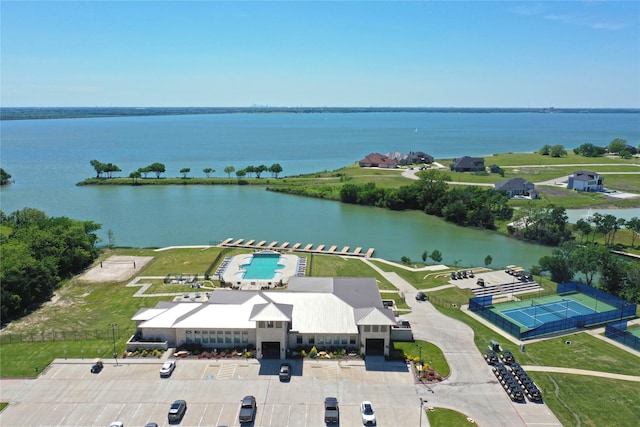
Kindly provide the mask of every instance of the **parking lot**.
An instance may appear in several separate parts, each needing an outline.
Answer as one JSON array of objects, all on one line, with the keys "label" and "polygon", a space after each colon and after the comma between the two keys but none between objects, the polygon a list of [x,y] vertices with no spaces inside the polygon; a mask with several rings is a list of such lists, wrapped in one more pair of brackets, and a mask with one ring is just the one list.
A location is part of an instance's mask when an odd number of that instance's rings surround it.
[{"label": "parking lot", "polygon": [[373,404],[379,425],[392,426],[420,425],[420,405],[413,379],[404,363],[395,362],[350,360],[337,361],[293,360],[291,382],[280,382],[278,376],[280,361],[234,360],[179,360],[171,378],[160,378],[159,371],[163,360],[126,361],[118,365],[106,359],[103,371],[97,375],[90,372],[91,361],[56,360],[37,380],[1,380],[0,398],[11,403],[0,415],[0,424],[10,426],[106,426],[114,420],[122,421],[125,426],[144,426],[148,421],[168,426],[167,415],[170,404],[177,399],[185,399],[189,405],[181,426],[238,426],[239,403],[244,395],[255,395],[258,405],[254,426],[295,427],[324,425],[323,401],[326,396],[337,396],[340,406],[341,426],[362,426],[359,409],[361,400],[370,400]]}]

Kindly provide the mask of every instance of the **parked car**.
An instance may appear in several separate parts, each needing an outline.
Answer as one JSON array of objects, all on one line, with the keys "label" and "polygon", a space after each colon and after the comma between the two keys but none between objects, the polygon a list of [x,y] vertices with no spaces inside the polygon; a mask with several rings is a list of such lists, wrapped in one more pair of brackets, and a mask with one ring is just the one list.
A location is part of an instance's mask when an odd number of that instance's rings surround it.
[{"label": "parked car", "polygon": [[477,285],[480,286],[484,287],[485,286],[485,282],[483,278],[478,278],[476,282]]},{"label": "parked car", "polygon": [[289,381],[291,378],[291,365],[288,363],[284,363],[280,365],[279,376],[280,381]]},{"label": "parked car", "polygon": [[416,295],[415,299],[419,301],[423,301],[427,300],[427,297],[425,293],[421,291],[419,291]]},{"label": "parked car", "polygon": [[451,279],[453,280],[457,280],[457,276],[456,272],[451,272]]},{"label": "parked car", "polygon": [[184,416],[186,412],[187,408],[187,404],[185,400],[176,400],[171,406],[168,415],[168,419],[169,423],[180,422]]},{"label": "parked car", "polygon": [[96,374],[101,372],[104,366],[102,361],[100,360],[98,360],[92,365],[91,369],[91,373],[95,373]]},{"label": "parked car", "polygon": [[375,414],[370,401],[363,401],[360,406],[363,425],[368,426],[376,426],[376,419]]},{"label": "parked car", "polygon": [[108,426],[111,427],[124,427],[124,426],[123,422],[118,421],[114,421]]},{"label": "parked car", "polygon": [[338,400],[334,397],[326,397],[324,403],[325,412],[324,419],[324,423],[339,423],[339,411]]},{"label": "parked car", "polygon": [[170,377],[174,370],[176,366],[176,364],[175,360],[166,360],[160,369],[160,377]]},{"label": "parked car", "polygon": [[153,423],[148,423],[144,426],[147,427],[158,427],[158,425],[159,424],[155,423],[151,422]]},{"label": "parked car", "polygon": [[255,418],[256,408],[256,400],[254,396],[245,396],[242,400],[239,415],[239,423],[248,423],[253,422]]}]

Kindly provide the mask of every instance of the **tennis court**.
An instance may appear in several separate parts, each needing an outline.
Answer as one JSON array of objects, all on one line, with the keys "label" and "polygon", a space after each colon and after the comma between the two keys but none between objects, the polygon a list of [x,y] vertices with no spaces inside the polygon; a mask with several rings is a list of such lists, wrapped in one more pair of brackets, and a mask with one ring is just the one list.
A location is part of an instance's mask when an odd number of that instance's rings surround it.
[{"label": "tennis court", "polygon": [[532,329],[537,327],[542,324],[562,319],[566,319],[572,317],[580,315],[596,313],[597,311],[573,300],[563,299],[558,301],[544,302],[539,302],[535,300],[530,300],[528,306],[508,309],[500,311],[500,313],[528,329]]}]

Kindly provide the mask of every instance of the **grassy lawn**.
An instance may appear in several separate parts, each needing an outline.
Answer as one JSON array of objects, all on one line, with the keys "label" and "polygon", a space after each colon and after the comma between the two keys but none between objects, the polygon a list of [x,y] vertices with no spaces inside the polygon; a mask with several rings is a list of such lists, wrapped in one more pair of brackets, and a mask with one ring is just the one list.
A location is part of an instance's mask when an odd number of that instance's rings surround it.
[{"label": "grassy lawn", "polygon": [[[418,289],[427,289],[447,284],[450,270],[428,271],[417,271],[409,270],[398,265],[394,265],[374,260],[371,260],[371,262],[385,272],[394,272],[405,280],[413,285]],[[412,268],[415,264],[418,268],[423,266],[425,264],[411,263]]]},{"label": "grassy lawn", "polygon": [[[394,343],[394,348],[398,351],[402,351],[403,355],[408,355],[415,359],[419,360],[420,354],[424,364],[432,368],[443,377],[448,377],[450,374],[450,368],[442,352],[438,347],[431,343],[418,340],[414,342],[398,342]],[[423,349],[419,349],[421,345]]]},{"label": "grassy lawn", "polygon": [[313,254],[311,262],[312,264],[312,270],[311,275],[318,277],[375,277],[378,284],[379,289],[384,290],[397,290],[392,284],[361,260],[353,258],[345,258],[338,256]]},{"label": "grassy lawn", "polygon": [[535,372],[530,372],[530,376],[541,389],[544,401],[558,418],[563,426],[593,426],[624,427],[636,425],[640,416],[640,408],[638,404],[640,393],[640,383],[577,375]]},{"label": "grassy lawn", "polygon": [[435,408],[432,410],[427,410],[426,413],[431,427],[466,427],[472,425],[467,419],[466,415],[456,411],[444,408]]}]

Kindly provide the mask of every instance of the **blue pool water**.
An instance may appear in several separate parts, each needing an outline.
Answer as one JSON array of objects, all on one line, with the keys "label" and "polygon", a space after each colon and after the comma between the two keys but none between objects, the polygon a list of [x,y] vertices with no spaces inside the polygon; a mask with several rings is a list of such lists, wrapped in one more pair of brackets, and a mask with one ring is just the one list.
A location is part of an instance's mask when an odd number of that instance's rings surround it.
[{"label": "blue pool water", "polygon": [[275,254],[273,255],[255,255],[251,257],[249,263],[240,266],[246,270],[243,276],[243,279],[260,279],[264,280],[273,279],[276,275],[276,270],[284,267],[283,265],[278,263],[281,255]]}]

